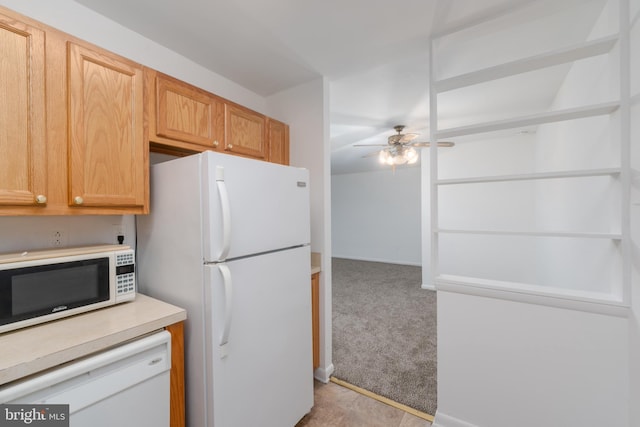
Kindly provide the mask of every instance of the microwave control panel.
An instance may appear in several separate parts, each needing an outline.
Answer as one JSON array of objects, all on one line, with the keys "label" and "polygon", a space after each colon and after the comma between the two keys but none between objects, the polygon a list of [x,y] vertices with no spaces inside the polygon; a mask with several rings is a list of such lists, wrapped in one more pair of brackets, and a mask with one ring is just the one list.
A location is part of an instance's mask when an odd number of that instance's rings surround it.
[{"label": "microwave control panel", "polygon": [[116,302],[120,302],[134,299],[136,286],[135,281],[135,258],[133,250],[127,250],[115,253],[116,260],[115,264],[116,268]]}]

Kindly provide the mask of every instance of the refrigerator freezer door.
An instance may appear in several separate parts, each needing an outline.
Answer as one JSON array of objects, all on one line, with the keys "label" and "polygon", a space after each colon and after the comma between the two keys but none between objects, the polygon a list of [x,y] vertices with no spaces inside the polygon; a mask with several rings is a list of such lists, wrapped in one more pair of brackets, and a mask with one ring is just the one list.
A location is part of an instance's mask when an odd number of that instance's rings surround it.
[{"label": "refrigerator freezer door", "polygon": [[310,243],[309,175],[307,170],[260,161],[210,152],[206,152],[202,155],[203,186],[204,251],[205,261],[219,261]]},{"label": "refrigerator freezer door", "polygon": [[208,395],[207,410],[208,426],[218,427],[235,426],[293,427],[313,406],[313,377],[311,343],[311,326],[309,246],[298,248],[206,266],[206,318],[211,319],[205,327]]}]

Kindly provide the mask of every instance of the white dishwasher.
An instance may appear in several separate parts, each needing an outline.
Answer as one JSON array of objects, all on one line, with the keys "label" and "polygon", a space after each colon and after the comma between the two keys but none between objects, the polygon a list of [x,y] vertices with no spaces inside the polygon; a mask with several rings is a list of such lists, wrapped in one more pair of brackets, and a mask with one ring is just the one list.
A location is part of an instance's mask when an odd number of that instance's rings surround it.
[{"label": "white dishwasher", "polygon": [[170,372],[171,362],[170,333],[162,331],[92,356],[87,357],[41,374],[0,387],[0,403],[21,404],[69,404],[69,427],[168,427],[170,423]]}]

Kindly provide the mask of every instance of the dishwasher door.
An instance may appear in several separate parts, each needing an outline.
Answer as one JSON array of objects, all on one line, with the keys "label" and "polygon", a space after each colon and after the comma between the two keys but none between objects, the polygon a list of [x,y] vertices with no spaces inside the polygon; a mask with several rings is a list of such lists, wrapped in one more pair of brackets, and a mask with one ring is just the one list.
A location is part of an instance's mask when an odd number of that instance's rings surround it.
[{"label": "dishwasher door", "polygon": [[44,373],[0,387],[0,403],[23,404],[69,404],[70,427],[170,427],[170,398],[169,379],[171,363],[170,335],[166,330],[129,343],[71,363]]}]

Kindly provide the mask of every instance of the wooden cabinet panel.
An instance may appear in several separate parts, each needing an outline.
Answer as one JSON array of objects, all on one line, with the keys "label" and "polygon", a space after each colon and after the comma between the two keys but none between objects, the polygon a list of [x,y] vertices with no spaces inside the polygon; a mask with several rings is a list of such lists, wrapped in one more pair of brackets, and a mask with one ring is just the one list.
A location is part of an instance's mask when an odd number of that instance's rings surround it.
[{"label": "wooden cabinet panel", "polygon": [[185,390],[184,377],[185,367],[184,363],[185,359],[184,338],[184,322],[180,322],[168,326],[164,329],[171,333],[171,360],[170,383],[170,427],[185,427]]},{"label": "wooden cabinet panel", "polygon": [[207,92],[165,75],[146,69],[145,76],[146,93],[149,98],[149,130],[150,140],[161,143],[166,142],[171,145],[175,145],[173,141],[197,144],[213,150],[217,149],[224,136],[224,104],[220,99]]},{"label": "wooden cabinet panel", "polygon": [[320,323],[319,316],[319,273],[315,273],[311,276],[312,316],[312,343],[313,365],[314,370],[318,368],[320,363],[319,358],[319,327]]},{"label": "wooden cabinet panel", "polygon": [[289,129],[287,125],[201,89],[146,67],[144,73],[145,112],[147,118],[148,130],[147,137],[152,151],[176,155],[186,155],[207,149],[285,164],[289,164]]},{"label": "wooden cabinet panel", "polygon": [[143,71],[141,66],[112,54],[96,49],[90,49],[69,41],[68,45],[69,113],[69,204],[84,206],[145,206],[145,177],[148,160],[143,131]]},{"label": "wooden cabinet panel", "polygon": [[225,103],[225,136],[224,149],[229,152],[259,159],[266,159],[267,155],[266,132],[266,123],[265,116],[235,104]]},{"label": "wooden cabinet panel", "polygon": [[47,188],[45,106],[45,36],[44,31],[0,13],[0,206],[44,205],[46,201]]},{"label": "wooden cabinet panel", "polygon": [[285,165],[289,165],[289,128],[286,124],[273,119],[267,119],[268,140],[269,152],[268,161]]}]

